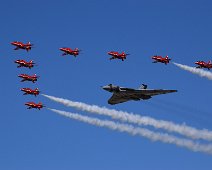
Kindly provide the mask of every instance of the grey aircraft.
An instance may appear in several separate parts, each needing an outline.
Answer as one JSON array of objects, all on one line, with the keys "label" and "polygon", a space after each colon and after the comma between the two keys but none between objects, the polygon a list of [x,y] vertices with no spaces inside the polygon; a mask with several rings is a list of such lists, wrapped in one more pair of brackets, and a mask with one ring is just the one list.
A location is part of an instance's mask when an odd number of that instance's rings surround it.
[{"label": "grey aircraft", "polygon": [[110,84],[106,86],[101,87],[103,88],[103,89],[112,93],[113,93],[112,97],[108,100],[108,104],[114,105],[120,103],[126,102],[130,100],[138,101],[142,99],[143,100],[147,100],[151,98],[152,98],[152,96],[169,93],[176,92],[177,92],[177,90],[173,90],[155,89],[147,89],[147,85],[143,84],[142,85],[139,89],[136,89],[121,87]]}]

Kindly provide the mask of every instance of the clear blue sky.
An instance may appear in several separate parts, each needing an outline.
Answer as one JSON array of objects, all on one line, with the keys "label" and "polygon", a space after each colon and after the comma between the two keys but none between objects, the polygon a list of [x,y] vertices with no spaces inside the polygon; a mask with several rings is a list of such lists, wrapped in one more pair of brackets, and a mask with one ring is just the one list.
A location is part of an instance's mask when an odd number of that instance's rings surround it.
[{"label": "clear blue sky", "polygon": [[[180,69],[173,65],[152,64],[151,55],[168,55],[176,62],[192,66],[196,60],[211,60],[212,50],[211,41],[212,33],[211,10],[212,2],[208,0],[201,1],[193,0],[172,2],[168,0],[155,1],[131,0],[114,1],[110,0],[90,0],[30,1],[25,0],[17,1],[12,0],[2,2],[0,7],[1,25],[0,51],[1,63],[1,96],[0,101],[1,105],[0,120],[0,169],[9,170],[58,170],[74,169],[79,170],[105,170],[109,169],[124,170],[132,169],[163,170],[169,169],[174,170],[184,169],[189,170],[211,170],[212,164],[212,156],[201,153],[196,153],[183,148],[159,142],[152,142],[147,139],[93,126],[62,117],[45,109],[41,110],[27,110],[23,103],[29,101],[42,102],[48,107],[90,115],[60,105],[40,96],[36,98],[32,96],[23,96],[19,89],[23,87],[39,88],[43,93],[70,99],[149,116],[178,123],[185,123],[194,127],[212,129],[211,96],[211,81]],[[112,95],[99,87],[110,83],[135,88],[139,87],[141,83],[146,83],[151,88],[177,89],[178,93],[158,96],[149,101],[141,102],[130,102],[112,106],[107,105],[107,100]],[[35,47],[28,54],[25,50],[13,51],[14,47],[10,45],[10,41],[31,41]],[[70,56],[61,56],[59,48],[64,46],[71,47],[77,47],[83,50],[77,59]],[[124,62],[117,60],[109,61],[108,50],[126,51],[131,54]],[[13,61],[17,59],[33,60],[39,65],[31,70],[24,68],[17,69]],[[29,82],[21,83],[17,75],[21,73],[36,73],[41,76],[36,84]]]}]

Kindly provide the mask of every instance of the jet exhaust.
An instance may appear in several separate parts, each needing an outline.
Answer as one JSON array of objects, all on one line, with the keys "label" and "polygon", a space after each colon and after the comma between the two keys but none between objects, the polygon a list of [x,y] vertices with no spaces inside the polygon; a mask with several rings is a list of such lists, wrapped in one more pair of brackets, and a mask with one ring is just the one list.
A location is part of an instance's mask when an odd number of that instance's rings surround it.
[{"label": "jet exhaust", "polygon": [[197,152],[202,152],[210,154],[212,154],[212,145],[208,145],[200,144],[188,139],[179,138],[165,133],[157,133],[144,128],[136,127],[135,127],[131,125],[113,122],[113,121],[97,119],[98,118],[92,118],[87,116],[83,116],[79,114],[62,111],[54,109],[48,108],[50,110],[56,113],[69,118],[76,120],[93,125],[100,127],[104,127],[107,128],[121,132],[125,132],[132,135],[138,135],[149,139],[153,141],[160,141],[164,143],[174,144],[180,147],[183,147],[191,150]]},{"label": "jet exhaust", "polygon": [[62,104],[66,106],[71,107],[92,113],[96,113],[96,114],[109,116],[114,119],[120,120],[125,122],[132,123],[140,125],[143,125],[152,126],[157,129],[163,129],[168,131],[177,133],[193,139],[202,139],[210,141],[212,141],[212,131],[208,131],[207,129],[200,130],[193,127],[188,126],[184,124],[176,124],[170,121],[158,120],[150,117],[137,115],[138,114],[134,114],[122,111],[118,111],[113,109],[109,109],[105,107],[101,107],[94,105],[90,105],[80,102],[76,102],[61,98],[59,98],[43,94],[41,94],[45,97],[51,100]]},{"label": "jet exhaust", "polygon": [[208,71],[207,71],[193,67],[188,66],[186,65],[180,64],[173,62],[173,64],[182,69],[190,72],[194,74],[196,74],[202,77],[205,77],[209,79],[210,80],[212,80],[212,72]]}]

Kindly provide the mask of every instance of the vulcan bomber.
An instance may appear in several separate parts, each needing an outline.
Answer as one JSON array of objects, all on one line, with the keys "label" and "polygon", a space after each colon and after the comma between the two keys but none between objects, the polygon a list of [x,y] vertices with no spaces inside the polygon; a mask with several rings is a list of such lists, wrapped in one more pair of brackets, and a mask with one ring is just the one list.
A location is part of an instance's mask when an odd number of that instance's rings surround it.
[{"label": "vulcan bomber", "polygon": [[112,97],[108,100],[108,104],[114,105],[117,104],[125,102],[132,100],[136,101],[143,100],[147,100],[151,98],[152,98],[152,96],[164,94],[170,93],[177,92],[177,90],[156,89],[149,89],[148,90],[147,85],[143,84],[142,85],[140,88],[136,89],[123,87],[117,86],[110,84],[106,86],[102,86],[103,89],[112,93],[113,93]]}]

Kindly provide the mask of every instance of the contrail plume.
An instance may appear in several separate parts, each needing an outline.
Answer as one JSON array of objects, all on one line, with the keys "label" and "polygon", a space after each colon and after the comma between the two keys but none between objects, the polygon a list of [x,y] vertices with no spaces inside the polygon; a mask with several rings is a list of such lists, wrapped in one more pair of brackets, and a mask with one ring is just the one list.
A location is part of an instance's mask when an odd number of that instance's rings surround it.
[{"label": "contrail plume", "polygon": [[173,62],[173,64],[184,70],[191,72],[191,73],[199,75],[199,76],[209,78],[207,79],[212,80],[212,72],[208,71],[207,71],[193,67],[188,66],[186,65],[180,64]]},{"label": "contrail plume", "polygon": [[48,109],[61,115],[66,117],[80,121],[86,123],[101,127],[105,127],[110,129],[128,133],[132,135],[138,135],[149,139],[153,141],[160,141],[164,143],[174,144],[181,147],[184,147],[196,152],[196,151],[212,154],[212,145],[205,145],[193,142],[192,140],[184,139],[179,138],[171,135],[160,133],[156,133],[147,129],[136,127],[135,127],[131,125],[118,123],[111,121],[98,119],[96,118],[92,118],[87,116],[83,116],[79,114],[62,111],[48,108]]},{"label": "contrail plume", "polygon": [[71,101],[66,99],[56,97],[43,94],[41,94],[49,99],[62,104],[69,107],[73,107],[81,110],[93,113],[96,113],[100,115],[104,115],[112,117],[113,119],[117,119],[125,122],[138,124],[139,125],[148,125],[158,129],[162,129],[166,130],[170,132],[175,132],[184,135],[193,139],[202,139],[210,141],[212,141],[212,132],[205,129],[201,130],[188,126],[184,124],[176,124],[170,121],[158,120],[150,117],[137,115],[138,114],[134,114],[122,111],[118,111],[113,109],[108,109],[104,107],[100,107],[95,105],[89,105],[84,103]]}]

